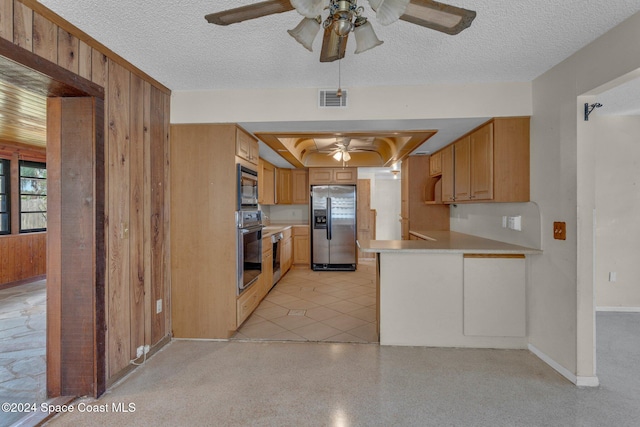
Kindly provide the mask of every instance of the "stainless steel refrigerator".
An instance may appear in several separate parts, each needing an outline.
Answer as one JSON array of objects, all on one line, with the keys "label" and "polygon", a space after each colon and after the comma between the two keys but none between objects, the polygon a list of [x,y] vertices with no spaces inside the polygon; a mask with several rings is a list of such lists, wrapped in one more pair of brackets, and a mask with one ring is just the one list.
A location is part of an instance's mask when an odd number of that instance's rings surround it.
[{"label": "stainless steel refrigerator", "polygon": [[356,241],[356,185],[317,185],[311,187],[312,253],[312,269],[318,271],[336,270],[345,271],[352,271],[356,269],[356,258],[357,254]]}]

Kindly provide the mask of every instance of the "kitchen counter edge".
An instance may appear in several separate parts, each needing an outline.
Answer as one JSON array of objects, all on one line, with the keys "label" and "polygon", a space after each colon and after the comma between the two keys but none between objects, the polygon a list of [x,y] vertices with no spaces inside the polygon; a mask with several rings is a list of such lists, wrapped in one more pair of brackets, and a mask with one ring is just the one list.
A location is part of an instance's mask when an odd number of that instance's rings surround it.
[{"label": "kitchen counter edge", "polygon": [[473,254],[521,254],[530,255],[541,254],[543,250],[515,245],[471,235],[449,231],[413,231],[410,233],[428,240],[359,240],[358,245],[361,251],[367,253],[450,253]]}]

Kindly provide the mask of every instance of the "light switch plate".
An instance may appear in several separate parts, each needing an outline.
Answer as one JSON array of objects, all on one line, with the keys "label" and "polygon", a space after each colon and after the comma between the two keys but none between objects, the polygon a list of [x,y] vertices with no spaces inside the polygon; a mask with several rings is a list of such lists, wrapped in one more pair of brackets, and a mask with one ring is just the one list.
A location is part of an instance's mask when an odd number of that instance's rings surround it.
[{"label": "light switch plate", "polygon": [[158,299],[156,302],[156,314],[157,314],[161,313],[163,308],[162,305],[162,299]]}]

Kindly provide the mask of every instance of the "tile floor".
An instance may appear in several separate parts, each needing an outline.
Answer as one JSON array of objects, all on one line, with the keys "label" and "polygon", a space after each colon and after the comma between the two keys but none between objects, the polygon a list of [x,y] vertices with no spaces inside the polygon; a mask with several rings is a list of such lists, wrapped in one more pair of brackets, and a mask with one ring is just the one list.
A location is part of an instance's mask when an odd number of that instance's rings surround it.
[{"label": "tile floor", "polygon": [[[43,403],[46,399],[46,280],[40,280],[0,291],[0,402]],[[21,414],[1,413],[0,418],[0,426],[8,425],[20,418]]]},{"label": "tile floor", "polygon": [[316,272],[308,269],[300,270],[290,270],[269,293],[250,317],[244,323],[232,339],[237,340],[296,341],[378,343],[376,314],[375,260],[360,260],[356,272]]}]

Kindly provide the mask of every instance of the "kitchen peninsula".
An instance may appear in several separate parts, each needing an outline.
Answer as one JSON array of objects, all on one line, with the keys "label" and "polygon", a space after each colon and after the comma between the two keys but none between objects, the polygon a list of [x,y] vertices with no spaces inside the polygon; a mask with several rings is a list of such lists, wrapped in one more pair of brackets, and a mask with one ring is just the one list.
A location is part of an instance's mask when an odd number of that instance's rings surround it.
[{"label": "kitchen peninsula", "polygon": [[378,266],[377,270],[378,292],[378,321],[381,345],[495,348],[509,348],[518,349],[527,347],[526,308],[527,256],[543,253],[539,250],[450,231],[420,231],[412,233],[419,240],[374,240],[357,242],[363,252],[376,253]]}]

